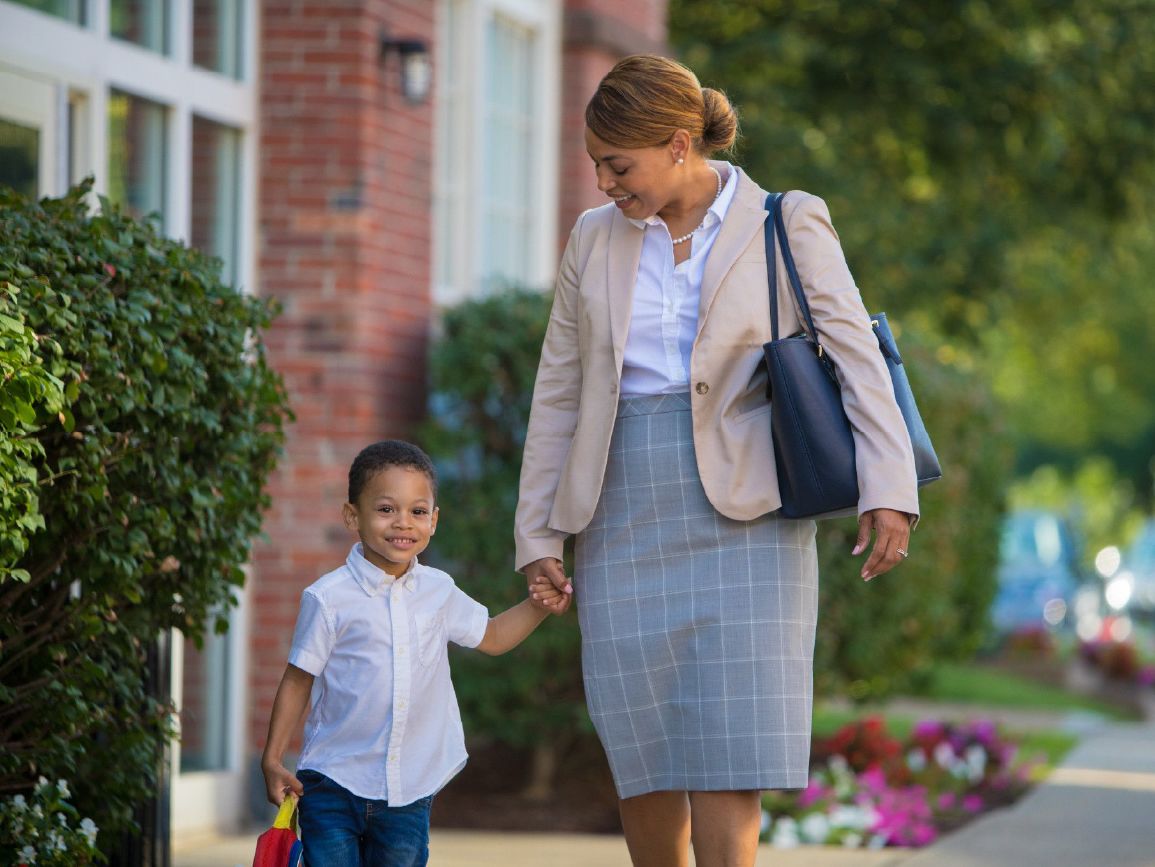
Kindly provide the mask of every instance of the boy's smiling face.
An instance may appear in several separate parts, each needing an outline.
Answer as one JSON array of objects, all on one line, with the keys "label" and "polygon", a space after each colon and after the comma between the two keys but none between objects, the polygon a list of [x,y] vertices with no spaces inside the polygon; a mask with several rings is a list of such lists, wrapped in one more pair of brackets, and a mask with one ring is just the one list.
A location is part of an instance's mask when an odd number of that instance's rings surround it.
[{"label": "boy's smiling face", "polygon": [[362,543],[364,555],[369,562],[396,578],[408,569],[413,559],[425,550],[436,527],[438,515],[431,481],[425,473],[409,467],[390,466],[372,476],[365,485],[356,503],[345,503],[343,511],[346,526],[357,531]]}]

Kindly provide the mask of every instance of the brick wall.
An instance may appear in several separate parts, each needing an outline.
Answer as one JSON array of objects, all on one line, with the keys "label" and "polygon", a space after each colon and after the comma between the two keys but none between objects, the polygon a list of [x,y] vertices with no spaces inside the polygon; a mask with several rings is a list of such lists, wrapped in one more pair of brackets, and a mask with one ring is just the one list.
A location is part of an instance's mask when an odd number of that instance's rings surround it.
[{"label": "brick wall", "polygon": [[297,419],[289,431],[286,452],[270,487],[273,505],[265,520],[266,539],[254,549],[250,657],[250,746],[261,748],[275,689],[283,670],[302,588],[343,562],[352,539],[339,521],[348,465],[359,448],[379,439],[405,435],[424,408],[424,362],[429,324],[432,104],[409,105],[400,92],[397,56],[379,59],[379,33],[419,38],[434,46],[434,5],[426,0],[264,0],[261,25],[260,292],[281,300],[285,309],[267,337],[272,363],[284,375]]}]

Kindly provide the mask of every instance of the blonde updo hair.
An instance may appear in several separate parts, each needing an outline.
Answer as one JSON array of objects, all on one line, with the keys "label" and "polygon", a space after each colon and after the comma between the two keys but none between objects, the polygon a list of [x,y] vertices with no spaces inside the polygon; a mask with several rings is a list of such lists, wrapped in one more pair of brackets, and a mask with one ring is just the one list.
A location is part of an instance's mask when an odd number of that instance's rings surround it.
[{"label": "blonde updo hair", "polygon": [[633,149],[665,145],[679,128],[690,132],[695,150],[703,156],[731,149],[738,135],[738,115],[723,92],[710,88],[703,88],[692,71],[678,61],[655,55],[633,55],[620,60],[601,81],[585,112],[586,125],[595,135],[612,146]]}]

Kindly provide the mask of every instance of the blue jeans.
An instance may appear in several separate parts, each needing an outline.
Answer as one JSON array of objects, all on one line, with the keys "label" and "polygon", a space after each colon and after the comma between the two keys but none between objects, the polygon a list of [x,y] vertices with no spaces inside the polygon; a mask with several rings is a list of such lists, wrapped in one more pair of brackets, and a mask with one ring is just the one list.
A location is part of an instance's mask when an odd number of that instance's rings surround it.
[{"label": "blue jeans", "polygon": [[306,867],[426,867],[429,855],[429,820],[432,795],[402,807],[390,807],[386,801],[358,797],[319,772],[305,769],[298,772],[297,776],[304,786],[304,795],[299,804],[299,823]]}]

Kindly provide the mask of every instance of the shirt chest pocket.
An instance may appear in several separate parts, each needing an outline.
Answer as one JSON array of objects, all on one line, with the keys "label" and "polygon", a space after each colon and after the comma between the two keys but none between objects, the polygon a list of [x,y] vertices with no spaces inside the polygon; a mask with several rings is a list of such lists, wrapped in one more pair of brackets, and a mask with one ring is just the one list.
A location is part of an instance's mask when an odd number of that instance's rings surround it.
[{"label": "shirt chest pocket", "polygon": [[419,661],[422,666],[433,666],[445,652],[446,643],[444,615],[439,611],[434,613],[424,614],[415,614],[416,640]]}]

